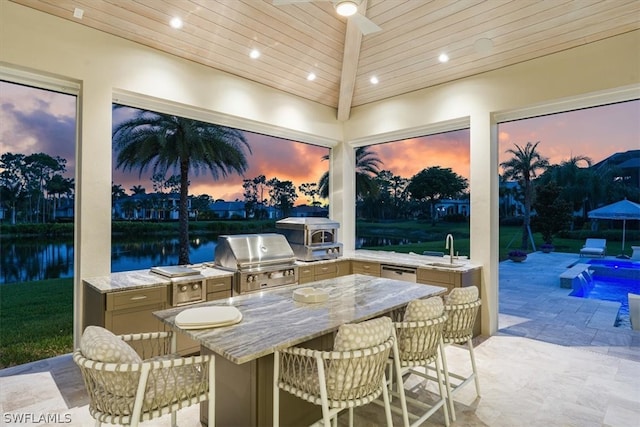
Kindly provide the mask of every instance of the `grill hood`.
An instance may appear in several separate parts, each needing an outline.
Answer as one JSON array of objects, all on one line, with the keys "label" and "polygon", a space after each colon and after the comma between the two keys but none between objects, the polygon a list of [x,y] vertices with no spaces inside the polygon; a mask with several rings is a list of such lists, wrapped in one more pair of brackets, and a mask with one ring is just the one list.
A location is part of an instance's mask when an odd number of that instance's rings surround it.
[{"label": "grill hood", "polygon": [[265,233],[263,234],[253,234],[225,235],[219,236],[215,252],[214,261],[215,265],[233,271],[242,271],[252,269],[258,269],[273,266],[291,265],[295,263],[296,258],[292,249],[284,235],[273,233]]}]

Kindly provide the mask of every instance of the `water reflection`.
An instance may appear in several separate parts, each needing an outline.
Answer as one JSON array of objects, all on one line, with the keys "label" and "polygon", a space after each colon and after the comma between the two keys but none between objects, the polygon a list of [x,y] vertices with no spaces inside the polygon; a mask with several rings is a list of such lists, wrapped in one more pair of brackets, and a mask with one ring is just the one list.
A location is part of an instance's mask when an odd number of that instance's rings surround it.
[{"label": "water reflection", "polygon": [[[4,238],[0,241],[0,284],[73,277],[74,246],[72,238],[49,238],[45,240],[39,237],[18,239]],[[151,236],[114,236],[112,240],[111,271],[116,272],[145,269],[155,266],[177,265],[179,245],[178,238]],[[190,238],[190,262],[197,263],[212,261],[217,240],[217,234],[200,235]],[[379,237],[361,237],[356,239],[356,248],[407,244],[414,242],[409,239]]]},{"label": "water reflection", "polygon": [[[0,242],[0,284],[73,277],[74,246],[72,238],[50,238],[45,241],[41,238],[22,238],[18,239],[2,238]],[[178,260],[178,250],[179,244],[177,238],[145,237],[134,239],[127,237],[114,237],[112,242],[111,271],[116,272],[143,269],[161,265],[176,265]],[[190,240],[190,260],[193,264],[213,260],[217,238],[216,234],[194,236]]]},{"label": "water reflection", "polygon": [[74,248],[72,239],[58,239],[52,238],[45,240],[35,237],[31,238],[9,239],[3,237],[0,241],[0,279],[0,283],[11,283],[69,277],[73,277],[73,266]]},{"label": "water reflection", "polygon": [[[134,240],[114,239],[112,244],[111,271],[116,272],[144,269],[156,266],[178,265],[179,240],[175,238],[160,238],[156,237]],[[212,261],[218,235],[196,236],[190,240],[190,263],[197,263]]]}]

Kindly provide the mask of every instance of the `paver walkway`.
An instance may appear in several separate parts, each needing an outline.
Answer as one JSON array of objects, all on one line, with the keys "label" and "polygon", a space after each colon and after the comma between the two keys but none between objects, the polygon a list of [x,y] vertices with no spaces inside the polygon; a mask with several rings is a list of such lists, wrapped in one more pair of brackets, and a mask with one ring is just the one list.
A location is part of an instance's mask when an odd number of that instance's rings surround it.
[{"label": "paver walkway", "polygon": [[565,346],[578,347],[591,351],[636,361],[640,361],[640,332],[629,329],[614,327],[619,303],[568,296],[572,289],[561,288],[559,276],[571,265],[580,260],[578,254],[533,252],[522,264],[509,261],[501,262],[499,268],[499,333],[520,336]]}]

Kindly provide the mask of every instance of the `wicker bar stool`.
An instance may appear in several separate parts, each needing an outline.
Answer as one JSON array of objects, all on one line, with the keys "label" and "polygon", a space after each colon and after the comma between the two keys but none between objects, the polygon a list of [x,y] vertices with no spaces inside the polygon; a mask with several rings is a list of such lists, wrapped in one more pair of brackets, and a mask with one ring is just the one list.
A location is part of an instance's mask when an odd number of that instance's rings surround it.
[{"label": "wicker bar stool", "polygon": [[390,317],[384,317],[356,324],[347,324],[341,326],[335,338],[333,351],[321,351],[294,347],[274,352],[273,415],[273,427],[279,426],[279,397],[280,389],[286,391],[308,402],[322,407],[323,423],[324,427],[330,427],[332,418],[335,427],[338,413],[345,409],[349,409],[349,425],[353,427],[353,409],[372,402],[382,394],[385,405],[386,424],[392,426],[391,412],[386,382],[385,368],[390,353],[395,341]]},{"label": "wicker bar stool", "polygon": [[[150,420],[171,413],[171,425],[176,426],[176,412],[180,409],[208,400],[209,426],[215,425],[215,360],[212,355],[188,357],[184,358],[172,354],[175,350],[175,335],[171,332],[159,332],[124,335],[117,336],[102,327],[89,326],[84,331],[79,348],[73,352],[73,360],[79,366],[90,399],[89,410],[91,415],[96,421],[95,425],[99,427],[103,423],[137,426],[139,422]],[[127,343],[135,343],[140,355]]]},{"label": "wicker bar stool", "polygon": [[[446,385],[449,398],[449,409],[452,421],[456,420],[453,398],[453,394],[471,381],[475,382],[476,394],[480,397],[480,385],[472,341],[473,335],[473,329],[481,301],[478,297],[478,288],[474,286],[460,288],[454,288],[445,298],[444,310],[448,317],[444,325],[443,336],[442,359]],[[448,370],[445,348],[450,344],[466,344],[466,348],[469,354],[472,371],[467,377]]]},{"label": "wicker bar stool", "polygon": [[[397,352],[394,352],[393,362],[396,375],[396,391],[392,391],[392,396],[399,396],[405,426],[419,426],[439,409],[443,409],[446,427],[450,425],[447,404],[447,396],[441,360],[441,348],[443,344],[442,334],[447,317],[440,297],[435,297],[424,300],[416,300],[409,303],[404,314],[403,321],[394,323],[395,331],[397,338]],[[428,375],[430,369],[435,370],[439,394],[439,398],[430,404],[423,401],[406,396],[404,388],[404,377],[408,374],[413,374],[427,380],[433,378]],[[409,413],[407,402],[421,410],[420,414]],[[414,423],[409,423],[409,416]],[[393,375],[391,385],[393,390]]]}]

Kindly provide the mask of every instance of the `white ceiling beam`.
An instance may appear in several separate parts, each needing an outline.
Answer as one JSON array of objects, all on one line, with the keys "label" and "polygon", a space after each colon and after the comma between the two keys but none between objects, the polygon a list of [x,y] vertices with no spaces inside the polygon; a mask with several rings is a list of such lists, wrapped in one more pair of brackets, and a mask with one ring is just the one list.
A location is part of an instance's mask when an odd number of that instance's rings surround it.
[{"label": "white ceiling beam", "polygon": [[[354,92],[362,39],[362,34],[359,28],[352,19],[348,19],[345,36],[345,43],[343,57],[342,69],[338,102],[337,119],[341,121],[345,121],[349,119]],[[363,0],[360,5],[359,9],[359,13],[365,15],[367,4],[367,0]]]}]

